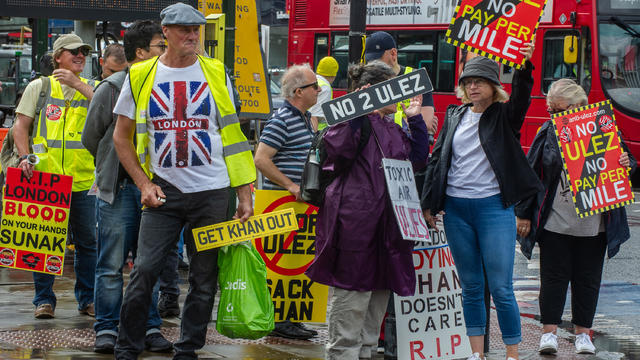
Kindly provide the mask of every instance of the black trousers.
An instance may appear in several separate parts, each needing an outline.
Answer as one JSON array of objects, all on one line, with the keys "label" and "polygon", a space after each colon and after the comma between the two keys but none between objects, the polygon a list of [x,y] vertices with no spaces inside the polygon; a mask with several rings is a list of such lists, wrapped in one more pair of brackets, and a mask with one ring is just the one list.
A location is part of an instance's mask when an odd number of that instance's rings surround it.
[{"label": "black trousers", "polygon": [[606,234],[602,233],[592,237],[578,237],[556,233],[544,230],[540,242],[540,270],[541,284],[539,298],[539,303],[541,314],[541,323],[546,324],[560,324],[565,304],[568,284],[571,283],[571,300],[572,324],[587,328],[591,327],[595,313],[598,299],[606,246]]}]

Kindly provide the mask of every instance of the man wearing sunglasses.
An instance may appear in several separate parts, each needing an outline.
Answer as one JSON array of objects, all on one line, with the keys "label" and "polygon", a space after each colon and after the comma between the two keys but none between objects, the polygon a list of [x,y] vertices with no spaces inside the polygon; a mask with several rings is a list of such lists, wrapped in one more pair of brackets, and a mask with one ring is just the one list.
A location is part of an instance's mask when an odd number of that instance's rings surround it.
[{"label": "man wearing sunglasses", "polygon": [[[113,353],[117,337],[123,291],[123,281],[122,270],[129,252],[134,252],[137,244],[142,208],[140,192],[131,178],[120,163],[113,142],[113,133],[118,116],[112,112],[128,72],[126,69],[108,77],[96,87],[93,99],[89,107],[87,119],[82,137],[82,142],[95,158],[96,170],[98,231],[97,240],[97,257],[95,287],[95,305],[96,321],[94,325],[96,336],[94,351],[98,353]],[[130,26],[124,34],[124,48],[120,51],[130,65],[164,54],[164,41],[160,24],[147,20],[139,20]],[[159,329],[162,323],[157,306],[158,291],[154,291],[148,319],[146,324],[145,349],[152,352],[172,352],[173,345],[163,337]],[[174,274],[177,267],[177,250],[171,253]],[[106,50],[104,58],[111,58]],[[165,270],[171,271],[169,264]]]},{"label": "man wearing sunglasses", "polygon": [[[94,317],[94,285],[96,257],[95,216],[95,198],[87,194],[94,181],[94,164],[93,157],[82,144],[80,140],[86,118],[88,105],[93,96],[94,81],[79,77],[85,65],[86,58],[92,47],[84,43],[80,37],[74,34],[67,34],[58,38],[54,43],[53,63],[54,69],[52,76],[39,78],[28,85],[16,110],[17,115],[14,127],[14,136],[20,159],[19,167],[27,178],[31,178],[34,170],[73,176],[73,182],[69,224],[75,248],[74,268],[76,276],[75,293],[79,312]],[[36,307],[35,317],[39,319],[53,318],[56,305],[56,297],[53,291],[54,275],[34,272],[35,294],[33,303]],[[37,104],[42,92],[46,98],[41,113],[36,113]],[[26,159],[30,153],[36,154],[41,160],[35,166]],[[33,148],[28,144],[31,136],[33,141]],[[29,130],[33,124],[33,133]]]},{"label": "man wearing sunglasses", "polygon": [[[316,130],[311,124],[311,114],[308,110],[317,102],[318,95],[321,90],[316,76],[309,66],[310,65],[295,65],[287,69],[282,78],[282,92],[285,97],[284,105],[278,109],[267,122],[261,135],[259,144],[254,158],[256,166],[264,176],[263,189],[272,190],[286,190],[296,197],[296,200],[301,201],[300,186],[304,165]],[[294,323],[285,318],[285,321],[276,322],[274,331],[270,335],[280,337],[305,340],[317,335],[315,331],[308,329],[301,323]]]}]

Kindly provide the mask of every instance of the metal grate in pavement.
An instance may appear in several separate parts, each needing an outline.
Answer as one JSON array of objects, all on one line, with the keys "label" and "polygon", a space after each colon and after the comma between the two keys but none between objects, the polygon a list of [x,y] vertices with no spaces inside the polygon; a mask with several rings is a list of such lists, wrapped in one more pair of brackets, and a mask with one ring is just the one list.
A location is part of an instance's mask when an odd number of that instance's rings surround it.
[{"label": "metal grate in pavement", "polygon": [[[26,348],[47,350],[55,348],[60,348],[82,350],[92,349],[95,341],[95,332],[91,329],[44,329],[42,330],[34,330],[0,331],[0,342]],[[214,328],[210,327],[207,332],[206,345],[214,345],[219,344],[230,345],[253,344],[294,345],[322,345],[326,343],[328,336],[326,328],[322,329],[318,329],[319,335],[309,340],[295,340],[268,336],[257,340],[235,339],[228,338],[218,333]],[[161,328],[164,337],[173,342],[177,341],[180,331],[179,327]]]}]

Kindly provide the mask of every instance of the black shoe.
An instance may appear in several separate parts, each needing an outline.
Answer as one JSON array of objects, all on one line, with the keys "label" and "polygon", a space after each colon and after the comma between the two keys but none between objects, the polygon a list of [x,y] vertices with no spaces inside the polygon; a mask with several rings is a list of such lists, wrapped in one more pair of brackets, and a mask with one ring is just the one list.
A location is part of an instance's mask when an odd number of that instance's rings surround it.
[{"label": "black shoe", "polygon": [[94,352],[104,354],[114,354],[114,349],[116,342],[116,336],[112,334],[103,334],[97,336],[95,341],[94,348]]},{"label": "black shoe", "polygon": [[145,338],[145,349],[151,352],[168,353],[173,351],[173,344],[169,341],[165,339],[161,333],[158,332],[147,335]]},{"label": "black shoe", "polygon": [[178,267],[178,269],[183,270],[188,270],[189,268],[189,264],[185,262],[182,258],[179,258]]},{"label": "black shoe", "polygon": [[318,334],[318,332],[317,331],[307,327],[304,323],[298,322],[291,322],[293,325],[303,330],[308,332],[313,336],[317,336]]},{"label": "black shoe", "polygon": [[290,339],[294,339],[307,340],[313,336],[310,332],[303,329],[295,325],[289,321],[284,321],[282,322],[276,322],[274,330],[270,334],[270,336],[274,336],[286,338]]},{"label": "black shoe", "polygon": [[178,316],[180,315],[180,308],[178,302],[178,296],[171,294],[161,293],[159,298],[158,305],[157,304],[159,314],[162,318]]}]

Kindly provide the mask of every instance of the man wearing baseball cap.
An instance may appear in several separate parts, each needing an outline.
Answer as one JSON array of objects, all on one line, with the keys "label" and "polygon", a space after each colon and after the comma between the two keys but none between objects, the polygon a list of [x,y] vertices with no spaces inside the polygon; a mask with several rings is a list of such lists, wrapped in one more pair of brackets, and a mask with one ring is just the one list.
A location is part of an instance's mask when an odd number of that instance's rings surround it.
[{"label": "man wearing baseball cap", "polygon": [[[398,52],[395,40],[389,33],[383,31],[379,31],[373,33],[367,37],[365,45],[365,62],[379,60],[392,67],[398,76],[406,74],[414,70],[413,68],[399,65],[398,60]],[[434,107],[432,93],[424,93],[421,112],[429,133],[433,135],[437,130],[437,119],[434,115]],[[406,117],[402,109],[401,103],[398,103],[397,111],[395,115],[395,122],[402,127],[403,119],[406,123]],[[405,106],[408,107],[410,100],[404,100]]]},{"label": "man wearing baseball cap", "polygon": [[[16,110],[17,115],[13,132],[20,159],[19,167],[29,179],[32,175],[34,170],[73,176],[72,195],[69,222],[71,234],[75,245],[75,255],[74,268],[76,276],[75,293],[79,312],[94,317],[94,285],[96,258],[95,215],[95,197],[87,195],[94,181],[94,163],[93,158],[80,141],[86,118],[88,104],[93,96],[94,81],[79,77],[91,48],[76,34],[67,34],[60,37],[54,42],[53,64],[54,70],[52,75],[32,81],[27,87]],[[53,291],[54,275],[33,272],[35,295],[33,303],[36,307],[35,317],[39,319],[53,318],[56,305],[56,297]],[[40,161],[34,165],[26,159],[30,153],[36,154]],[[33,141],[33,148],[28,144],[31,136]],[[33,124],[33,133],[28,132]]]},{"label": "man wearing baseball cap", "polygon": [[330,56],[326,56],[319,61],[316,70],[316,76],[319,87],[320,86],[321,90],[317,97],[317,102],[309,110],[312,116],[312,123],[316,124],[317,130],[321,130],[327,126],[321,106],[324,103],[333,99],[333,92],[331,84],[332,84],[336,77],[339,67],[337,60]]},{"label": "man wearing baseball cap", "polygon": [[250,147],[242,132],[235,109],[231,84],[222,62],[197,55],[200,26],[206,23],[203,13],[184,3],[176,3],[161,10],[162,30],[168,46],[164,54],[132,65],[114,109],[118,115],[113,140],[120,162],[141,192],[141,201],[144,206],[140,226],[137,256],[121,309],[120,326],[115,351],[116,359],[136,359],[143,350],[146,326],[152,291],[168,255],[176,246],[181,231],[184,226],[184,239],[190,257],[189,276],[189,290],[184,304],[181,322],[181,337],[174,345],[174,359],[197,359],[196,351],[205,344],[207,327],[212,311],[217,282],[217,249],[196,252],[192,229],[226,221],[230,187],[235,188],[238,198],[238,207],[234,217],[244,221],[254,214],[249,184],[256,180],[256,172]]}]

